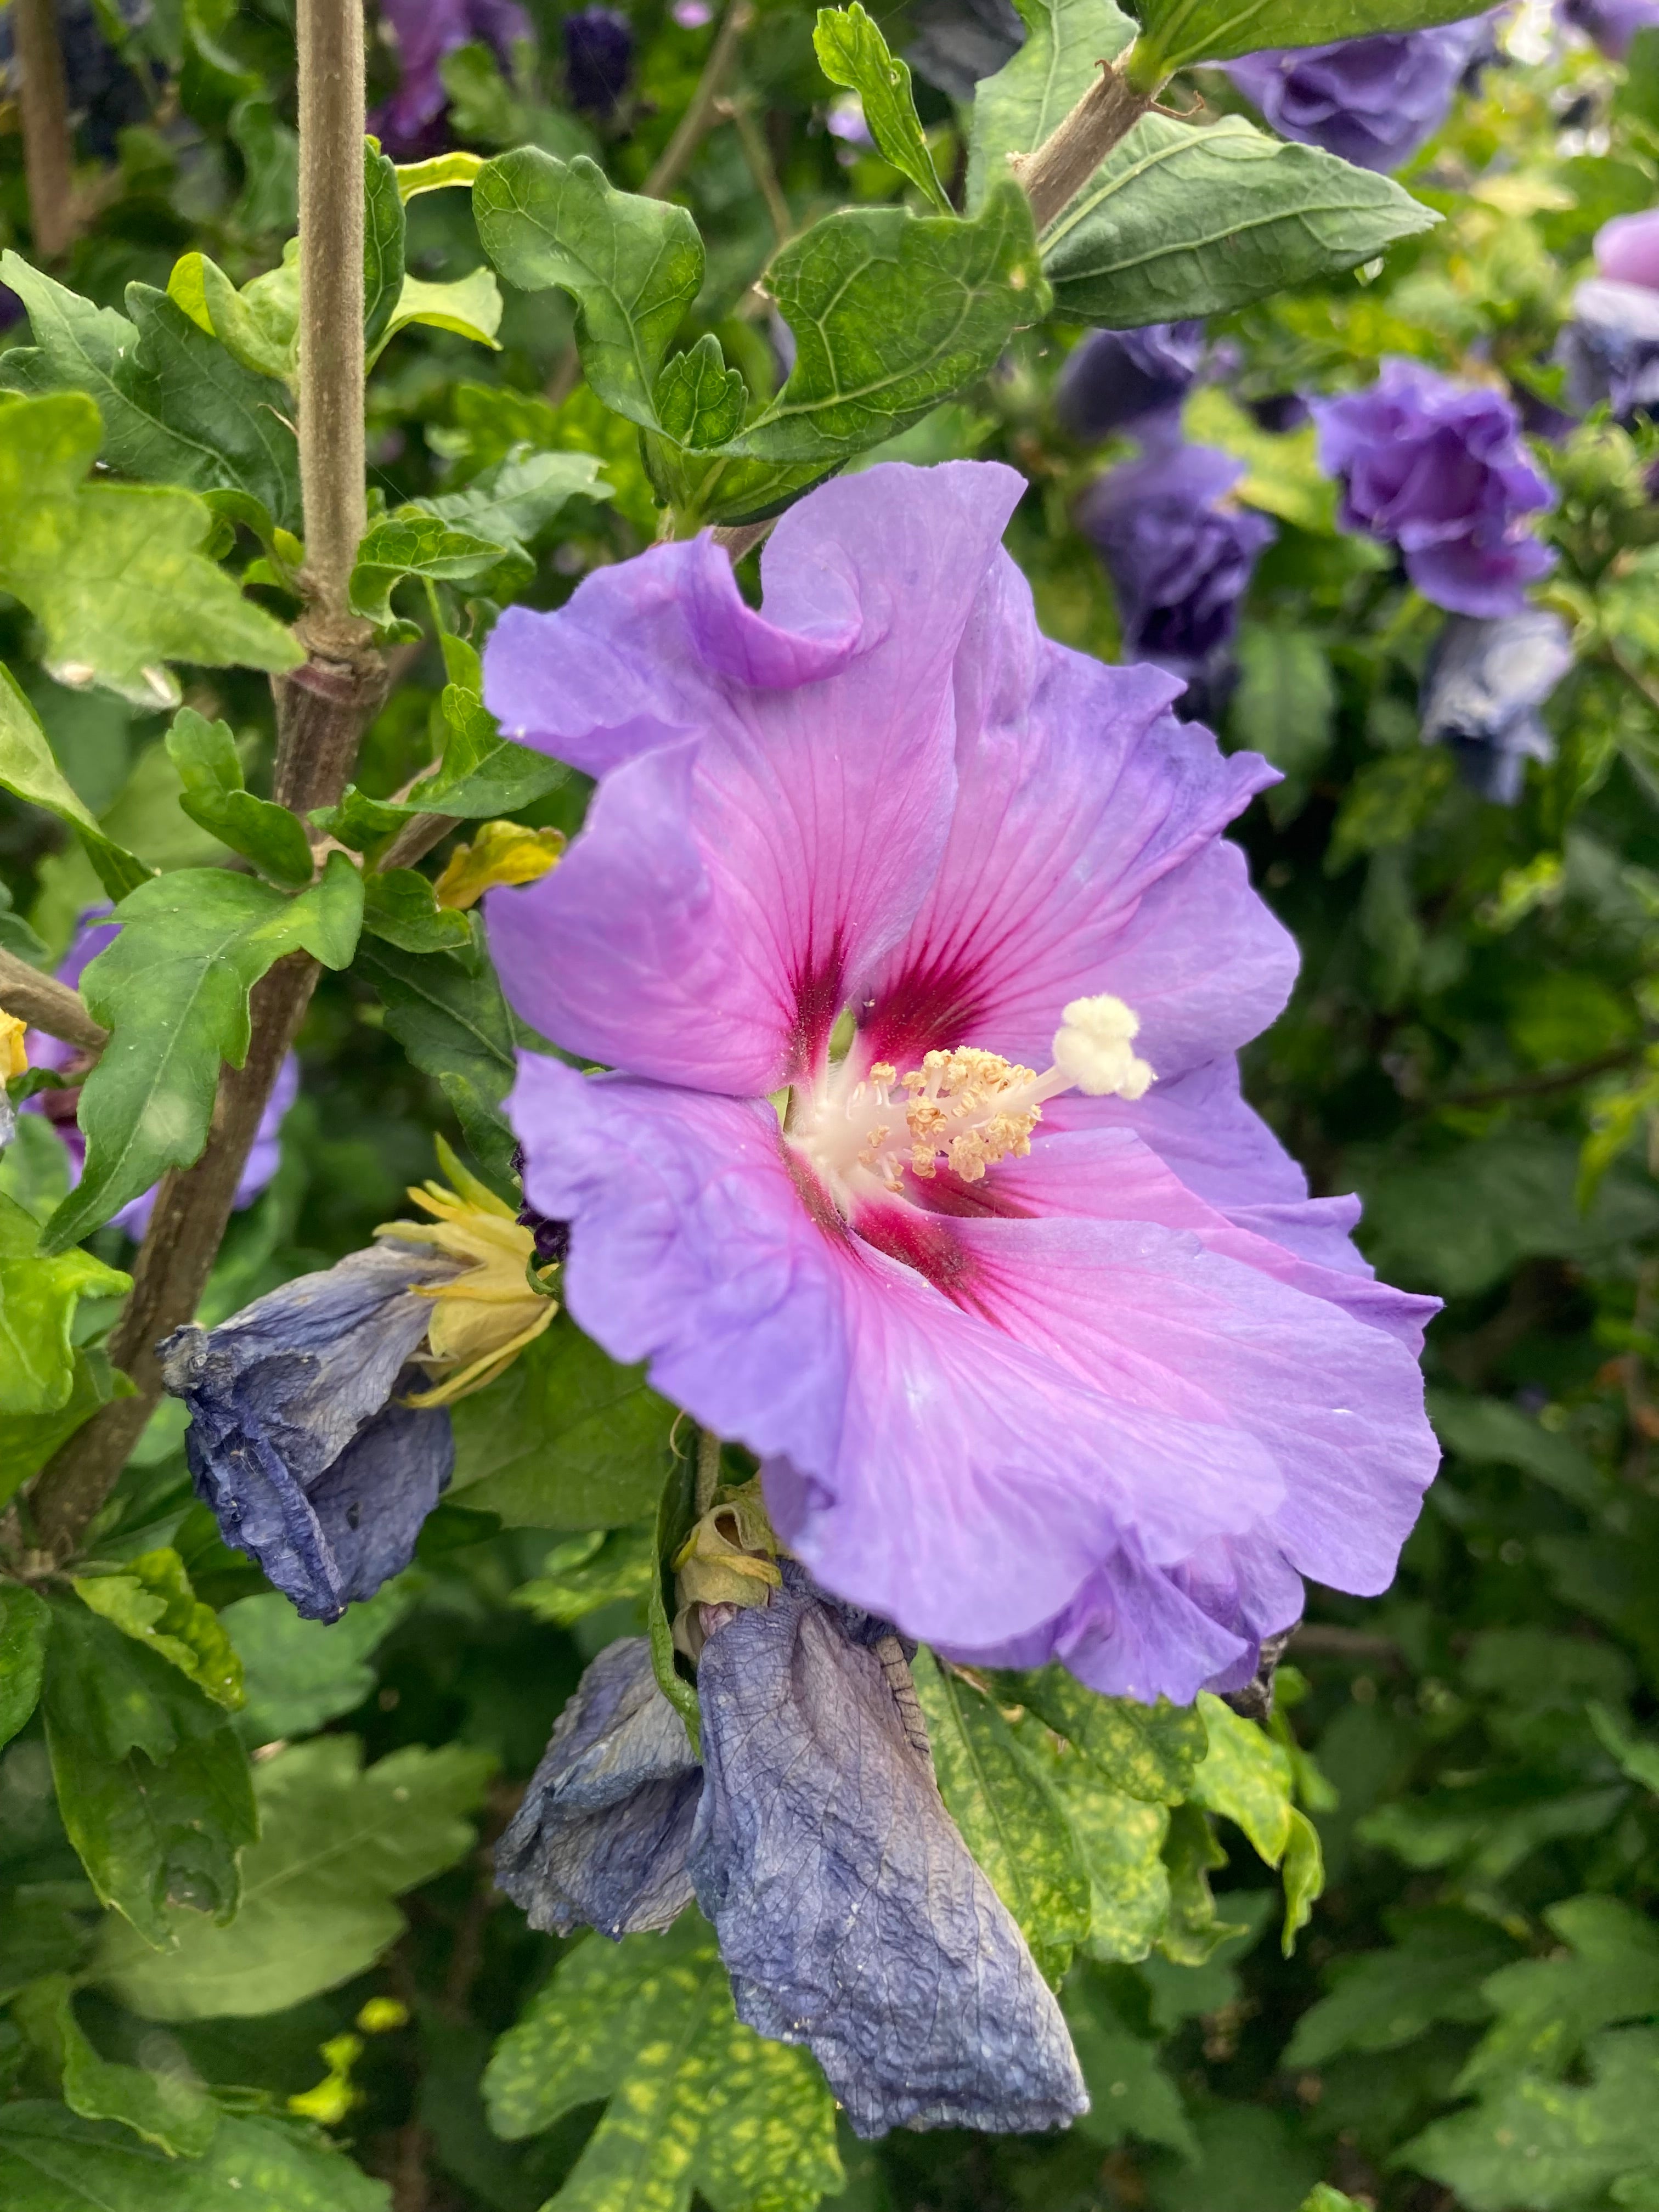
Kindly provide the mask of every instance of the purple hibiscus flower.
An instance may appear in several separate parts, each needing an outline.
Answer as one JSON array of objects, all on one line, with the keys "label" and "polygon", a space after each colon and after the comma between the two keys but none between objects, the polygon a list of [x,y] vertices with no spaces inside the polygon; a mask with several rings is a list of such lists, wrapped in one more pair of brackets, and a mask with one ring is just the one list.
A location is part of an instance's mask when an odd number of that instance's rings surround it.
[{"label": "purple hibiscus flower", "polygon": [[1659,0],[1561,0],[1559,13],[1563,20],[1586,34],[1607,56],[1620,61],[1626,57],[1636,35],[1644,29],[1659,26]]},{"label": "purple hibiscus flower", "polygon": [[[280,1128],[300,1090],[300,1069],[296,1056],[290,1053],[284,1060],[262,1116],[233,1200],[236,1210],[246,1208],[272,1182],[280,1164]],[[51,1120],[68,1154],[70,1188],[78,1183],[85,1164],[85,1142],[76,1121],[78,1087],[37,1092],[27,1103]],[[58,980],[76,988],[87,966],[118,935],[118,926],[101,920],[110,908],[104,904],[82,911],[70,949],[57,971]],[[26,1041],[29,1065],[67,1075],[84,1072],[85,1056],[76,1046],[31,1030]],[[134,1199],[112,1217],[113,1224],[139,1241],[145,1236],[155,1198],[154,1188]]]},{"label": "purple hibiscus flower", "polygon": [[1194,380],[1204,350],[1204,327],[1200,321],[1188,320],[1121,331],[1100,330],[1087,336],[1068,357],[1055,389],[1055,411],[1061,424],[1071,435],[1089,443],[1103,440],[1116,430],[1152,416],[1175,415]]},{"label": "purple hibiscus flower", "polygon": [[1234,1054],[1284,1004],[1296,955],[1219,831],[1274,772],[1168,714],[1178,684],[1153,668],[1109,668],[1041,637],[1026,583],[998,541],[1024,484],[1006,467],[957,462],[927,471],[890,464],[821,488],[782,518],[764,553],[764,612],[750,611],[708,535],[595,573],[556,614],[509,609],[486,652],[486,697],[507,730],[599,779],[587,824],[559,869],[530,889],[490,893],[488,924],[504,985],[525,1018],[603,1076],[526,1053],[510,1102],[532,1206],[570,1226],[567,1301],[580,1324],[708,1426],[757,1453],[777,1533],[823,1588],[958,1653],[1063,1658],[1095,1686],[1148,1698],[1249,1679],[1260,1640],[1297,1618],[1304,1573],[1352,1592],[1385,1588],[1437,1461],[1413,1355],[1431,1304],[1377,1285],[1347,1239],[1358,1202],[1310,1200],[1301,1175],[1239,1097]]},{"label": "purple hibiscus flower", "polygon": [[1514,405],[1490,387],[1462,384],[1410,361],[1387,360],[1376,383],[1364,391],[1314,403],[1321,465],[1342,482],[1342,523],[1400,548],[1410,580],[1425,598],[1451,611],[1492,618],[1520,611],[1527,586],[1549,571],[1553,557],[1532,533],[1528,517],[1552,504],[1552,490],[1526,454]]},{"label": "purple hibiscus flower", "polygon": [[1079,525],[1097,548],[1113,580],[1127,656],[1150,661],[1181,678],[1188,688],[1182,708],[1195,717],[1214,712],[1225,699],[1239,611],[1260,554],[1277,533],[1264,516],[1228,503],[1226,496],[1246,471],[1243,464],[1217,449],[1172,441],[1156,441],[1143,457],[1106,472],[1085,494],[1079,507]]},{"label": "purple hibiscus flower", "polygon": [[1461,80],[1491,43],[1490,18],[1483,15],[1414,33],[1373,35],[1312,47],[1266,51],[1226,64],[1228,75],[1282,137],[1315,145],[1364,168],[1389,173],[1401,167],[1443,126]]},{"label": "purple hibiscus flower", "polygon": [[1466,781],[1485,799],[1513,806],[1522,794],[1528,758],[1547,763],[1554,757],[1555,745],[1539,711],[1573,662],[1569,633],[1561,617],[1547,610],[1533,607],[1496,622],[1451,615],[1431,649],[1419,690],[1420,733],[1425,743],[1447,745]]},{"label": "purple hibiscus flower", "polygon": [[371,117],[371,125],[392,153],[410,153],[424,149],[431,139],[431,127],[444,112],[448,100],[440,71],[443,59],[450,52],[476,40],[488,44],[505,66],[515,43],[534,39],[531,21],[517,0],[381,0],[381,19],[392,33],[400,63],[398,91]]}]

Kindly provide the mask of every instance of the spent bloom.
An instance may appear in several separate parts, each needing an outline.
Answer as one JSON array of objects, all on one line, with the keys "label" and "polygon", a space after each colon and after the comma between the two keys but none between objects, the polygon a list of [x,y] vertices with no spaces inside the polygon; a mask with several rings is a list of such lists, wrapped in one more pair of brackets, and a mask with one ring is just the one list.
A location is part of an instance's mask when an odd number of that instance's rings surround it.
[{"label": "spent bloom", "polygon": [[[27,1103],[50,1120],[67,1154],[70,1188],[78,1183],[84,1169],[86,1146],[76,1120],[79,1079],[90,1064],[81,1048],[33,1030],[25,1042],[29,1066],[52,1071],[70,1080],[65,1088],[40,1091]],[[280,1166],[280,1130],[300,1091],[300,1066],[292,1052],[283,1060],[260,1120],[232,1202],[237,1211],[246,1207],[267,1188]],[[59,981],[77,988],[87,966],[119,934],[119,925],[102,919],[110,910],[106,903],[82,911],[68,951],[56,971]],[[154,1188],[135,1198],[112,1217],[113,1224],[139,1241],[146,1233],[155,1194]]]},{"label": "spent bloom", "polygon": [[1421,734],[1424,743],[1444,744],[1452,751],[1465,781],[1485,798],[1511,806],[1520,797],[1528,758],[1547,763],[1554,756],[1554,743],[1538,711],[1573,662],[1567,628],[1559,617],[1543,608],[1528,608],[1519,614],[1494,620],[1449,617],[1430,653],[1419,693]]},{"label": "spent bloom", "polygon": [[444,58],[457,48],[478,40],[489,46],[503,65],[509,62],[514,44],[534,38],[531,20],[516,0],[380,0],[381,21],[397,50],[399,69],[398,89],[371,118],[372,126],[394,153],[415,152],[427,143],[448,101],[441,71]]},{"label": "spent bloom", "polygon": [[1228,688],[1240,610],[1261,552],[1277,533],[1265,517],[1232,503],[1227,496],[1245,472],[1244,465],[1218,449],[1155,439],[1144,456],[1108,471],[1091,486],[1079,504],[1077,520],[1107,567],[1117,601],[1126,657],[1146,660],[1181,678],[1190,690],[1182,708],[1194,716],[1214,711]]},{"label": "spent bloom", "polygon": [[628,89],[632,73],[634,34],[627,17],[612,8],[595,4],[565,16],[562,27],[565,53],[567,92],[573,108],[607,119],[617,112]]},{"label": "spent bloom", "polygon": [[1100,330],[1086,336],[1068,357],[1055,389],[1055,411],[1063,428],[1072,435],[1088,443],[1101,441],[1120,428],[1144,422],[1147,417],[1176,414],[1194,380],[1204,352],[1204,328],[1200,321],[1188,320],[1121,331]]},{"label": "spent bloom", "polygon": [[1313,403],[1322,467],[1341,481],[1343,525],[1399,547],[1409,580],[1425,598],[1453,612],[1492,618],[1520,611],[1527,586],[1549,572],[1553,556],[1533,533],[1531,517],[1552,503],[1551,489],[1525,451],[1514,405],[1489,386],[1464,384],[1408,360],[1389,359],[1368,389]]},{"label": "spent bloom", "polygon": [[1623,60],[1638,32],[1659,26],[1659,0],[1560,0],[1559,13],[1563,20],[1587,35],[1603,53],[1616,60]]},{"label": "spent bloom", "polygon": [[1478,16],[1421,31],[1360,37],[1323,46],[1261,52],[1227,64],[1227,74],[1282,137],[1315,145],[1361,167],[1387,173],[1401,167],[1444,124],[1461,80],[1491,44],[1490,18]]},{"label": "spent bloom", "polygon": [[598,777],[586,826],[558,869],[529,889],[490,893],[487,922],[507,992],[535,1029],[608,1074],[525,1053],[510,1103],[532,1206],[571,1227],[563,1292],[580,1326],[710,1428],[756,1452],[776,1535],[824,1589],[958,1653],[1061,1656],[1095,1687],[1149,1698],[1249,1679],[1260,1640],[1297,1617],[1304,1573],[1354,1592],[1384,1588],[1437,1459],[1413,1354],[1428,1305],[1376,1285],[1347,1239],[1356,1203],[1309,1200],[1302,1176],[1239,1097],[1234,1054],[1284,1004],[1296,956],[1220,830],[1274,774],[1169,714],[1178,683],[1155,668],[1110,668],[1042,639],[1024,581],[998,542],[1024,483],[1005,467],[957,462],[927,471],[890,464],[819,489],[786,514],[765,549],[763,612],[748,609],[711,538],[665,545],[588,577],[558,613],[508,610],[487,648],[486,698],[507,731]]},{"label": "spent bloom", "polygon": [[1616,420],[1628,423],[1638,413],[1659,413],[1659,209],[1613,219],[1598,230],[1594,243],[1596,275],[1577,288],[1572,299],[1572,318],[1561,332],[1557,356],[1566,369],[1567,398],[1581,412],[1606,402]]},{"label": "spent bloom", "polygon": [[214,1329],[186,1323],[158,1346],[167,1389],[187,1403],[186,1456],[198,1496],[211,1508],[226,1542],[249,1553],[304,1617],[331,1620],[408,1565],[422,1524],[449,1480],[454,1458],[447,1404],[489,1382],[550,1322],[557,1308],[543,1282],[528,1279],[536,1235],[440,1146],[454,1190],[432,1182],[408,1194],[428,1219],[383,1224],[374,1245],[266,1294]]}]

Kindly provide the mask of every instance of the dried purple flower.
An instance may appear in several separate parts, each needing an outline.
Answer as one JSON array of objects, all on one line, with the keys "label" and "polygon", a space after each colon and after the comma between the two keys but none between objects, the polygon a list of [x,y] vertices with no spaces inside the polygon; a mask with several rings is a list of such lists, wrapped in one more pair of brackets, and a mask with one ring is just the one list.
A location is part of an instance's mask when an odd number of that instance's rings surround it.
[{"label": "dried purple flower", "polygon": [[1605,402],[1616,420],[1628,424],[1638,414],[1659,415],[1659,292],[1640,284],[1597,277],[1578,286],[1572,298],[1572,319],[1561,330],[1556,356],[1566,369],[1566,394],[1572,406],[1583,413]]},{"label": "dried purple flower", "polygon": [[1491,618],[1520,611],[1527,586],[1549,571],[1553,556],[1532,532],[1530,516],[1552,504],[1552,492],[1524,450],[1515,407],[1504,395],[1488,387],[1460,383],[1411,361],[1387,360],[1376,383],[1363,391],[1313,403],[1322,466],[1342,481],[1342,522],[1401,549],[1410,580],[1425,598],[1452,611]]},{"label": "dried purple flower", "polygon": [[448,99],[441,77],[441,64],[447,54],[475,40],[488,44],[503,66],[509,61],[514,44],[533,39],[532,23],[517,0],[380,0],[382,21],[392,33],[399,59],[400,73],[398,91],[371,117],[371,126],[395,154],[416,151],[429,143],[431,127],[443,113]]},{"label": "dried purple flower", "polygon": [[1146,417],[1178,410],[1195,376],[1205,347],[1203,323],[1189,320],[1122,331],[1098,331],[1086,337],[1068,357],[1055,391],[1055,411],[1063,428],[1079,440],[1092,443]]},{"label": "dried purple flower", "polygon": [[1554,743],[1538,711],[1573,662],[1566,624],[1547,610],[1530,608],[1498,621],[1450,616],[1436,640],[1423,675],[1419,707],[1423,742],[1446,745],[1452,751],[1465,781],[1486,799],[1512,806],[1520,796],[1528,758],[1547,763],[1554,756]]},{"label": "dried purple flower", "polygon": [[566,16],[562,23],[568,96],[573,107],[605,120],[615,114],[626,94],[632,74],[634,34],[627,17],[612,8],[594,4]]},{"label": "dried purple flower", "polygon": [[1319,46],[1266,51],[1229,63],[1227,74],[1284,137],[1315,145],[1366,169],[1386,172],[1401,167],[1443,125],[1459,83],[1491,42],[1490,18],[1480,16],[1418,32],[1368,36]]}]

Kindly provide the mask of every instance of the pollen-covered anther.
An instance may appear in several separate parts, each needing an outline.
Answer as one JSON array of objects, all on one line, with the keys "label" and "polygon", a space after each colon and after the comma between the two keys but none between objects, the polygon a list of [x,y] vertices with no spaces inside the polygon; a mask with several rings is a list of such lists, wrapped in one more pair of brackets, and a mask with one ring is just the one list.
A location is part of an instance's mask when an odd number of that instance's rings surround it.
[{"label": "pollen-covered anther", "polygon": [[1054,1066],[1072,1086],[1089,1096],[1118,1095],[1132,1102],[1142,1097],[1156,1078],[1151,1065],[1137,1057],[1131,1048],[1139,1029],[1139,1018],[1121,1000],[1105,994],[1072,1001],[1063,1008],[1061,1026],[1055,1034],[1052,1048]]}]

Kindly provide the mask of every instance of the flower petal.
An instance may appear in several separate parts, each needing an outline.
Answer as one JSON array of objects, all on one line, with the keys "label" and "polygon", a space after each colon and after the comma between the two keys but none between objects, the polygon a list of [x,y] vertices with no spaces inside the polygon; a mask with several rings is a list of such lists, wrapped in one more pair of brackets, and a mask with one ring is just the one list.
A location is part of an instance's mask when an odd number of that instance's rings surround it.
[{"label": "flower petal", "polygon": [[702,1779],[682,1720],[656,1685],[648,1641],[635,1637],[613,1643],[592,1661],[559,1720],[517,1813],[495,1848],[496,1884],[524,1910],[532,1929],[564,1935],[585,1923],[611,1936],[668,1928],[692,1898],[687,1857]]},{"label": "flower petal", "polygon": [[739,2016],[768,2038],[810,2046],[860,2136],[877,2136],[895,2126],[969,2126],[1001,2133],[1060,2127],[1086,2108],[1087,2098],[1062,2017],[1014,1922],[969,1852],[944,1807],[927,1757],[912,1744],[878,1656],[847,1636],[837,1613],[787,1564],[787,1584],[763,1607],[745,1609],[709,1637],[698,1670],[708,1780],[691,1856],[699,1902],[716,1929]]},{"label": "flower petal", "polygon": [[[1222,756],[1207,730],[1179,723],[1165,711],[1180,686],[1163,672],[1147,667],[1109,668],[1036,635],[1028,587],[1010,562],[1000,560],[987,579],[957,675],[959,797],[940,869],[903,943],[884,963],[868,987],[863,1050],[872,1058],[908,1066],[929,1048],[969,1042],[1044,1066],[1061,1009],[1072,998],[1110,990],[1149,1018],[1133,994],[1180,996],[1169,955],[1155,969],[1136,906],[1184,861],[1195,861],[1251,795],[1276,779],[1255,755]],[[1205,972],[1219,977],[1225,1013],[1227,980],[1236,977],[1239,1011],[1208,1046],[1211,1053],[1253,1035],[1280,1006],[1294,968],[1294,948],[1244,884],[1242,859],[1193,880],[1186,896],[1153,908],[1163,930],[1173,903],[1179,961],[1192,966],[1200,945]],[[1218,989],[1212,981],[1188,1028],[1202,1028]]]},{"label": "flower petal", "polygon": [[862,623],[860,649],[833,677],[789,690],[725,680],[696,735],[635,757],[606,779],[584,830],[559,868],[526,890],[491,894],[488,916],[505,986],[520,1012],[562,1047],[638,1073],[751,1097],[791,1079],[821,1054],[853,977],[869,971],[908,926],[943,848],[954,790],[952,666],[978,588],[1019,485],[1012,472],[956,463],[926,471],[891,465],[823,489],[793,510],[781,571],[794,606],[818,579],[855,580]]}]

